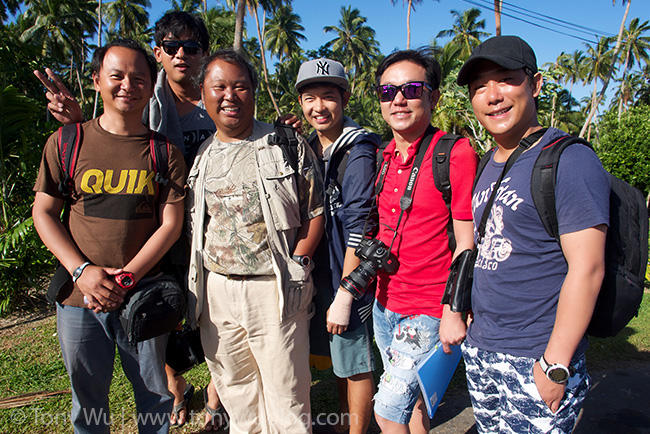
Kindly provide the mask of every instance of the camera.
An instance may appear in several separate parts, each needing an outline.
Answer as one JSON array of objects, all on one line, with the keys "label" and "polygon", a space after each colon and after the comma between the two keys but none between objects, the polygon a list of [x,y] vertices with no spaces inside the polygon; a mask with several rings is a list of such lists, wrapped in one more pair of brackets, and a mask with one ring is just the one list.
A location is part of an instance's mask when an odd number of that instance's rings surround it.
[{"label": "camera", "polygon": [[374,239],[365,239],[360,242],[355,251],[356,256],[361,259],[359,266],[352,271],[348,276],[342,279],[341,283],[341,287],[352,294],[356,300],[360,299],[377,275],[378,271],[382,270],[389,274],[393,273],[400,267],[396,257],[392,254],[387,246],[381,240]]}]

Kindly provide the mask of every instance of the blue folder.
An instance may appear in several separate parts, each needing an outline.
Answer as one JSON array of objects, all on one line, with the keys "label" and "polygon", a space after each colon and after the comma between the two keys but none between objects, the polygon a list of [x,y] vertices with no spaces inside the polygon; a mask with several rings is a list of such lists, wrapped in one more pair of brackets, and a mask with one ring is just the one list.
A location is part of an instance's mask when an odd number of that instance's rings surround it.
[{"label": "blue folder", "polygon": [[450,346],[453,354],[447,354],[443,352],[442,344],[438,343],[429,356],[420,363],[417,368],[417,374],[418,380],[425,402],[429,418],[433,418],[436,410],[444,394],[455,371],[461,357],[461,351],[458,345]]}]

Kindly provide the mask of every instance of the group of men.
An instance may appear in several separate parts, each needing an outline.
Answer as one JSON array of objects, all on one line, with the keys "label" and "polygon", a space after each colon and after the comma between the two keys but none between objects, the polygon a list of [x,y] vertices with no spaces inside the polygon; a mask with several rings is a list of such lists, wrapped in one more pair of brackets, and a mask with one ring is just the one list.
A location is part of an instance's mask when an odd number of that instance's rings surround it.
[{"label": "group of men", "polygon": [[[479,432],[571,432],[589,386],[584,360],[585,332],[603,276],[604,241],[608,219],[609,181],[596,156],[584,147],[569,147],[558,168],[557,197],[560,243],[546,234],[530,197],[530,173],[538,150],[563,133],[551,128],[540,135],[536,103],[543,82],[531,47],[516,36],[495,37],[478,46],[459,72],[458,83],[467,86],[475,115],[498,144],[473,188],[478,158],[467,138],[457,141],[449,156],[449,178],[452,193],[449,206],[433,181],[434,146],[445,133],[431,126],[431,115],[440,97],[441,68],[428,50],[397,50],[382,61],[375,74],[382,115],[393,135],[384,149],[378,136],[368,132],[342,113],[351,96],[343,65],[327,58],[304,62],[295,83],[304,117],[315,130],[307,141],[299,137],[294,162],[270,139],[276,128],[254,119],[257,72],[243,56],[229,49],[207,54],[207,47],[188,26],[164,31],[153,52],[164,68],[156,78],[155,61],[136,43],[119,39],[97,50],[93,59],[93,81],[105,104],[102,116],[84,124],[69,217],[62,224],[60,214],[66,201],[57,188],[62,176],[55,134],[47,142],[36,188],[33,219],[42,240],[73,277],[70,286],[57,299],[59,337],[73,392],[72,420],[77,433],[109,432],[108,423],[94,426],[86,416],[92,408],[108,414],[108,392],[116,343],[134,390],[138,412],[162,417],[140,418],[140,433],[168,432],[173,406],[183,402],[184,385],[165,380],[164,336],[130,346],[115,314],[126,294],[113,277],[130,271],[137,281],[158,271],[160,258],[182,234],[184,201],[189,231],[188,323],[200,328],[202,345],[214,385],[229,416],[231,433],[367,432],[372,410],[383,433],[427,433],[429,421],[414,369],[437,346],[462,345],[471,397]],[[511,245],[506,255],[496,255],[491,244],[479,247],[472,293],[472,322],[440,302],[451,262],[461,251],[472,248],[486,201],[507,160],[521,140],[537,132],[535,143],[517,159],[500,185],[488,222],[493,234]],[[310,402],[309,327],[314,289],[326,315],[325,326],[344,419],[335,426],[312,424]],[[168,162],[170,182],[161,188],[128,190],[119,176],[147,176],[154,168],[149,156],[149,127],[181,141],[185,153],[172,146]],[[70,98],[49,82],[50,111],[69,120]],[[380,351],[384,371],[375,394],[374,381],[373,336]],[[84,187],[98,172],[104,174],[100,192]],[[456,246],[451,250],[447,226],[452,225]],[[193,91],[185,80],[194,75],[199,86]],[[558,369],[567,371],[566,379],[550,373]],[[175,411],[176,422],[187,416]]]}]

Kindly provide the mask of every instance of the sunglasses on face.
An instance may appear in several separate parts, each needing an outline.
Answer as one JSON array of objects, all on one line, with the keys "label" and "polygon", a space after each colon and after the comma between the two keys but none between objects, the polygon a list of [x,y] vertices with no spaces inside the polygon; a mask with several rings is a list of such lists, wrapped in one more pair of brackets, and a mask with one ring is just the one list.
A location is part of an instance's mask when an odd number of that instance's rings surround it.
[{"label": "sunglasses on face", "polygon": [[399,90],[405,99],[418,99],[422,97],[424,87],[432,91],[432,87],[427,83],[420,81],[414,81],[402,84],[398,86],[388,84],[384,85],[379,85],[376,89],[381,102],[389,102],[393,101]]},{"label": "sunglasses on face", "polygon": [[185,53],[189,55],[196,55],[201,47],[200,43],[194,40],[169,40],[162,42],[162,47],[166,54],[173,56],[177,53],[180,48],[182,47]]}]

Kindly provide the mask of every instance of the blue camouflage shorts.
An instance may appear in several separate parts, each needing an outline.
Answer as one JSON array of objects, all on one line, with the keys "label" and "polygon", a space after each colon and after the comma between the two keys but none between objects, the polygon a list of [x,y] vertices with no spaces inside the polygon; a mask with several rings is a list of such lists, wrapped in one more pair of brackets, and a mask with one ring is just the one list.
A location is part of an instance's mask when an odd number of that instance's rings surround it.
[{"label": "blue camouflage shorts", "polygon": [[533,369],[536,359],[516,356],[479,349],[464,342],[462,348],[466,371],[467,382],[477,427],[479,433],[571,433],[575,425],[590,385],[590,378],[587,373],[584,355],[572,363],[575,372],[568,381],[564,396],[556,413],[553,413],[542,399],[533,378]]}]

